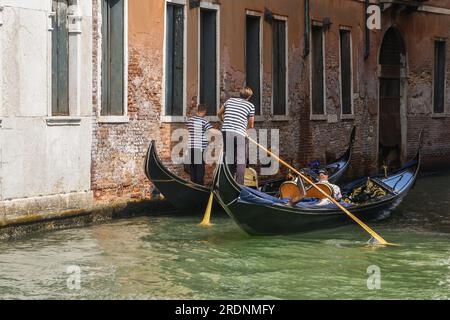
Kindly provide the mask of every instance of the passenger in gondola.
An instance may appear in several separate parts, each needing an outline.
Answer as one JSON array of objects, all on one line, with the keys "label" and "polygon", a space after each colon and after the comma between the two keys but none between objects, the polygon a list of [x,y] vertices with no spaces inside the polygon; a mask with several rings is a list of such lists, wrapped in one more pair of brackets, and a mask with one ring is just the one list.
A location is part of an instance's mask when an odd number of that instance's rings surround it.
[{"label": "passenger in gondola", "polygon": [[240,98],[229,98],[221,108],[218,115],[223,122],[222,128],[224,147],[226,162],[230,167],[231,172],[236,175],[237,184],[244,185],[245,179],[245,174],[247,163],[247,130],[254,128],[255,106],[249,101],[253,95],[253,90],[248,87],[240,89]]},{"label": "passenger in gondola", "polygon": [[[332,196],[336,201],[340,202],[343,198],[340,187],[336,185],[329,182],[329,174],[327,170],[326,169],[323,169],[319,170],[319,176],[318,178],[320,183],[327,185],[331,188],[332,192]],[[320,204],[321,205],[326,205],[332,202],[328,199],[323,199]]]},{"label": "passenger in gondola", "polygon": [[212,125],[205,119],[207,112],[207,107],[200,103],[197,107],[197,114],[188,119],[186,124],[189,132],[190,173],[192,182],[200,185],[204,185],[205,167],[204,152],[208,146],[208,142],[206,134],[208,130],[213,129]]}]

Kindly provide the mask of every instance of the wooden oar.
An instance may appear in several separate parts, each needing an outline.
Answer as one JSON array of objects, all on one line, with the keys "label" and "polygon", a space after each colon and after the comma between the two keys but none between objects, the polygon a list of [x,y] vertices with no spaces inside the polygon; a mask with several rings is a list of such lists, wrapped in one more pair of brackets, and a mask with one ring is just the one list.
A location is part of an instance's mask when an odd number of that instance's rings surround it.
[{"label": "wooden oar", "polygon": [[201,223],[200,222],[200,226],[204,227],[208,227],[212,226],[211,221],[210,223],[211,218],[211,214],[214,196],[214,194],[215,193],[211,192],[206,209],[204,215],[204,217]]},{"label": "wooden oar", "polygon": [[[215,178],[212,180],[214,180],[211,188],[211,191],[207,206],[204,215],[204,217],[201,223],[200,222],[200,226],[205,227],[211,227],[212,225],[210,221],[211,221],[211,213],[213,204],[214,196],[214,190]],[[222,150],[219,155],[219,163],[222,159],[223,153],[223,150]],[[218,168],[217,166],[216,169],[215,176],[216,176]]]},{"label": "wooden oar", "polygon": [[375,239],[379,245],[395,245],[390,243],[389,243],[359,219],[348,210],[332,197],[316,186],[316,184],[307,177],[301,173],[293,167],[287,163],[267,149],[251,138],[247,136],[248,140],[269,154],[275,159],[294,172],[311,185],[332,202],[340,209],[352,219],[357,223]]}]

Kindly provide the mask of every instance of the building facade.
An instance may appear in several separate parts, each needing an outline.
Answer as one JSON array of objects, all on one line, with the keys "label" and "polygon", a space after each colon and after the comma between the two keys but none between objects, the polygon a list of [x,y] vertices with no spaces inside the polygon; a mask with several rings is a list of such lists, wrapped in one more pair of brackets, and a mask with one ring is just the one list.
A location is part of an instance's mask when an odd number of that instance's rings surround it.
[{"label": "building facade", "polygon": [[92,206],[91,177],[90,173],[92,136],[92,7],[90,1],[77,0],[63,1],[42,0],[38,1],[20,0],[0,0],[0,219],[43,212],[84,209]]},{"label": "building facade", "polygon": [[[255,91],[254,103],[257,109],[257,127],[280,129],[280,155],[298,165],[317,159],[326,162],[338,156],[346,147],[351,129],[356,126],[357,136],[350,174],[354,176],[375,172],[384,164],[394,166],[404,162],[416,152],[419,142],[419,131],[424,130],[423,146],[424,166],[430,168],[450,168],[450,89],[449,82],[450,58],[448,40],[450,33],[450,4],[445,1],[433,0],[427,1],[291,0],[193,1],[181,0],[133,1],[129,0],[113,1],[115,6],[124,6],[121,22],[125,34],[123,48],[129,59],[124,59],[123,73],[127,83],[119,114],[102,121],[102,65],[102,20],[108,19],[103,8],[111,1],[94,0],[94,109],[98,116],[94,130],[92,186],[97,200],[150,197],[151,187],[144,175],[142,165],[149,142],[156,139],[162,158],[170,167],[171,133],[181,127],[197,102],[207,103],[209,118],[219,128],[216,111],[227,98],[236,94],[239,87],[248,83]],[[368,7],[374,3],[380,8],[379,27],[373,31],[366,27]],[[183,174],[180,166],[172,166],[179,174]]]},{"label": "building facade", "polygon": [[[160,154],[166,164],[181,175],[185,175],[181,166],[171,164],[172,132],[181,127],[198,102],[207,103],[209,120],[219,129],[217,110],[226,99],[237,94],[240,86],[249,85],[255,90],[256,127],[280,130],[280,156],[300,167],[317,158],[323,163],[334,160],[346,149],[352,128],[357,127],[354,154],[349,175],[357,176],[378,171],[384,163],[393,168],[413,156],[419,146],[419,133],[423,130],[423,157],[425,169],[450,168],[450,3],[445,0],[414,1],[384,0],[134,0],[0,0],[0,217],[58,210],[89,210],[93,205],[118,203],[153,198],[153,187],[144,175],[143,162],[151,140],[156,140]],[[376,29],[367,28],[368,17]]]}]

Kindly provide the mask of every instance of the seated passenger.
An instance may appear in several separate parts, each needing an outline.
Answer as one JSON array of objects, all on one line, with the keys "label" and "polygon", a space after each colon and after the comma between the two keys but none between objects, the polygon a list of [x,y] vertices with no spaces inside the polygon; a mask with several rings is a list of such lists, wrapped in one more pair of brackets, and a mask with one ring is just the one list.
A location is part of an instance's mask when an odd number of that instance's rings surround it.
[{"label": "seated passenger", "polygon": [[[332,196],[336,201],[340,202],[342,199],[342,195],[340,187],[329,182],[329,175],[327,170],[326,169],[322,169],[320,170],[319,171],[319,183],[325,184],[329,186],[333,191],[333,195]],[[325,199],[321,201],[320,205],[325,205],[331,203],[330,199]]]}]

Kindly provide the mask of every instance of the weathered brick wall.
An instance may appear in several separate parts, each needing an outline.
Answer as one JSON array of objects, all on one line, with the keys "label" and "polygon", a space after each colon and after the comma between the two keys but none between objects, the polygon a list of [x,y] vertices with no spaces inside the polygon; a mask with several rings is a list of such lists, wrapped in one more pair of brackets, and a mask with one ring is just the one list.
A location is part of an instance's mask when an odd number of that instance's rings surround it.
[{"label": "weathered brick wall", "polygon": [[[281,157],[301,166],[317,158],[324,163],[340,156],[347,147],[352,126],[357,126],[356,141],[349,176],[358,176],[377,171],[378,136],[378,52],[383,36],[383,31],[371,31],[371,53],[368,59],[364,59],[364,34],[363,3],[349,0],[333,1],[314,1],[311,10],[311,18],[321,21],[326,17],[331,17],[333,23],[326,35],[326,96],[327,120],[310,121],[310,57],[303,57],[303,14],[289,14],[289,79],[290,121],[273,121],[270,114],[272,83],[270,59],[271,51],[270,27],[264,21],[265,62],[263,76],[263,120],[256,123],[258,128],[278,128],[280,132]],[[133,25],[146,20],[147,26],[130,28],[129,40],[128,108],[129,124],[108,124],[94,123],[94,142],[92,150],[92,185],[97,201],[110,201],[116,199],[151,198],[152,187],[144,175],[143,162],[150,140],[156,139],[161,158],[170,169],[187,178],[182,167],[170,164],[171,145],[170,140],[171,132],[185,125],[178,123],[161,123],[163,49],[163,0],[153,2],[152,8],[155,12],[133,9]],[[437,26],[450,23],[450,16],[441,15],[437,20],[435,15],[414,13],[407,20],[383,21],[384,31],[390,23],[396,23],[403,31],[408,52],[407,155],[411,156],[416,152],[418,132],[425,128],[424,158],[426,166],[447,166],[450,162],[450,118],[433,118],[430,112],[433,57],[432,49],[421,52],[423,43],[418,42],[416,19],[424,19],[422,37],[450,36],[448,29],[445,33]],[[221,6],[221,52],[220,71],[221,103],[236,93],[245,80],[242,40],[235,32],[237,20],[233,11],[255,6],[263,12],[265,1],[224,2]],[[341,119],[339,72],[339,28],[342,24],[352,28],[354,88],[354,119]],[[187,94],[188,116],[197,99],[197,32],[196,25],[197,17],[194,11],[190,11],[188,41],[188,75]],[[95,115],[98,110],[99,81],[98,48],[99,38],[98,11],[98,0],[93,0],[94,8],[94,88],[93,101]],[[303,12],[303,3],[285,1],[270,3],[279,11]],[[446,109],[450,112],[450,92],[448,92]],[[232,30],[227,30],[230,18],[234,18]],[[207,175],[210,179],[213,168],[209,166]],[[450,71],[450,52],[447,67]]]}]

